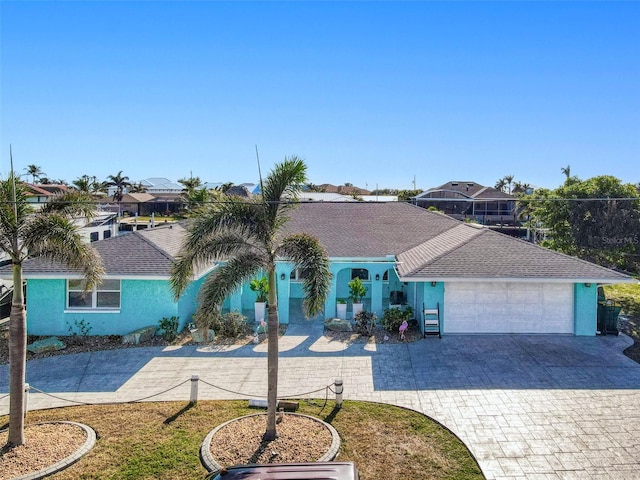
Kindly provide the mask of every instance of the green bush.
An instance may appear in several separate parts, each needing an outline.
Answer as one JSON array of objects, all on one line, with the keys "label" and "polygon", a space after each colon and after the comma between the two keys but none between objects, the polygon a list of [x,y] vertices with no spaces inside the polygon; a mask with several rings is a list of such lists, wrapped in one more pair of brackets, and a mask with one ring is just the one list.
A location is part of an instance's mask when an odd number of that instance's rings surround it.
[{"label": "green bush", "polygon": [[211,315],[198,315],[194,316],[194,320],[197,327],[201,329],[212,329],[218,337],[227,338],[233,338],[250,333],[247,323],[247,317],[236,310],[223,315],[217,311]]},{"label": "green bush", "polygon": [[394,308],[390,308],[385,310],[382,316],[381,322],[383,326],[387,331],[392,332],[398,332],[398,330],[403,321],[409,322],[413,317],[413,312],[412,307],[408,306],[403,309]]},{"label": "green bush", "polygon": [[179,322],[179,317],[173,316],[168,318],[164,316],[159,322],[159,328],[161,332],[161,336],[167,341],[170,342],[174,341],[177,337],[178,328]]},{"label": "green bush", "polygon": [[361,335],[371,336],[377,320],[377,316],[372,312],[368,312],[362,309],[355,317],[354,331]]}]

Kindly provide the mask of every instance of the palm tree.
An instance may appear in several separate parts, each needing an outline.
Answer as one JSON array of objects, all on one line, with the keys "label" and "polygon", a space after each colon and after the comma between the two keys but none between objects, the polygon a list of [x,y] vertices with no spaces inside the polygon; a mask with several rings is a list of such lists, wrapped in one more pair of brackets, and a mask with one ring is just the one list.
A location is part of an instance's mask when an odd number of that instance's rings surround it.
[{"label": "palm tree", "polygon": [[70,218],[71,213],[89,217],[93,210],[93,204],[85,201],[77,203],[80,198],[86,199],[78,192],[69,192],[63,194],[44,206],[41,210],[34,212],[27,200],[27,193],[25,185],[21,183],[12,171],[7,179],[0,181],[0,249],[11,258],[13,273],[13,283],[14,287],[9,327],[10,401],[9,434],[6,446],[10,448],[24,444],[24,390],[26,363],[26,316],[22,286],[23,282],[22,265],[28,256],[41,256],[82,271],[85,278],[85,289],[90,290],[99,282],[103,272],[101,259],[92,247],[84,242]]},{"label": "palm tree", "polygon": [[199,177],[190,177],[188,178],[178,179],[178,183],[182,184],[185,188],[182,190],[189,192],[193,190],[197,189],[202,186],[202,182]]},{"label": "palm tree", "polygon": [[86,174],[71,182],[78,191],[86,193],[90,193],[92,188],[92,181],[91,177]]},{"label": "palm tree", "polygon": [[504,192],[505,189],[507,185],[507,184],[506,180],[503,177],[496,182],[495,187],[498,190],[502,192]]},{"label": "palm tree", "polygon": [[37,178],[38,179],[46,175],[42,170],[41,167],[34,164],[30,164],[32,165],[28,165],[25,169],[27,175],[31,175],[32,177],[32,184],[35,184]]},{"label": "palm tree", "polygon": [[130,187],[129,192],[132,193],[146,193],[147,189],[145,186],[143,186],[141,182],[136,183],[138,184],[132,184]]},{"label": "palm tree", "polygon": [[514,177],[514,175],[507,175],[504,177],[505,183],[506,181],[506,186],[508,186],[508,193],[510,194],[512,193],[512,189]]},{"label": "palm tree", "polygon": [[221,260],[226,262],[211,273],[202,286],[199,295],[198,315],[212,315],[225,298],[246,282],[259,275],[266,274],[269,283],[268,306],[268,362],[267,423],[264,440],[269,441],[275,439],[276,433],[277,380],[278,374],[278,322],[277,289],[275,269],[277,259],[284,259],[305,273],[303,279],[305,316],[312,317],[321,311],[330,287],[331,274],[326,253],[316,238],[306,234],[295,234],[281,238],[281,229],[287,220],[286,212],[295,205],[291,202],[281,202],[281,198],[296,199],[306,179],[306,166],[302,160],[296,157],[291,157],[276,165],[264,182],[261,197],[251,199],[231,197],[225,202],[208,205],[188,228],[186,237],[173,269],[171,281],[174,294],[178,298],[189,285],[195,268]]},{"label": "palm tree", "polygon": [[115,186],[116,189],[113,195],[113,201],[117,201],[119,203],[122,199],[123,194],[125,188],[131,186],[128,176],[122,176],[122,170],[115,175],[109,175],[107,178],[107,186]]},{"label": "palm tree", "polygon": [[570,165],[565,166],[567,167],[561,167],[561,173],[565,175],[567,181],[568,180],[569,180],[571,176],[570,167]]}]

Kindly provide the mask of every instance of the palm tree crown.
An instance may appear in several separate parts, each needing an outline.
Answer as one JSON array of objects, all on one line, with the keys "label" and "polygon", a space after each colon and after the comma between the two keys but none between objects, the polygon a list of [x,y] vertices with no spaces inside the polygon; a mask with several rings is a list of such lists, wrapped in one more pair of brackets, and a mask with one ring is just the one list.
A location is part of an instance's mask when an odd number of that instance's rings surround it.
[{"label": "palm tree crown", "polygon": [[10,372],[10,422],[7,446],[11,447],[24,444],[24,394],[26,343],[26,317],[22,285],[22,265],[27,256],[41,256],[64,264],[82,272],[86,281],[86,288],[91,289],[98,283],[103,273],[101,258],[90,245],[84,243],[70,217],[73,213],[88,217],[93,210],[92,204],[78,192],[71,192],[60,195],[37,212],[33,210],[27,201],[27,189],[12,172],[7,180],[0,180],[0,250],[7,254],[12,264],[14,288],[9,326],[10,350],[9,354]]},{"label": "palm tree crown", "polygon": [[115,186],[116,188],[113,197],[113,201],[121,202],[125,188],[131,186],[128,176],[122,176],[122,170],[115,175],[109,175],[107,178],[107,186]]},{"label": "palm tree crown", "polygon": [[296,198],[306,180],[306,166],[302,160],[296,157],[291,157],[276,165],[265,180],[261,197],[248,199],[230,196],[229,201],[207,205],[188,227],[186,237],[172,273],[172,288],[178,298],[191,282],[196,268],[223,261],[207,278],[201,287],[197,314],[213,314],[227,297],[239,287],[258,275],[266,274],[269,283],[268,316],[268,417],[265,440],[275,439],[276,429],[275,417],[277,400],[278,332],[277,289],[275,272],[276,260],[281,259],[304,271],[303,286],[305,292],[304,311],[309,318],[322,310],[329,289],[331,276],[326,252],[315,238],[306,234],[296,234],[284,237],[279,236],[280,230],[287,220],[286,213],[295,203],[281,202],[282,198]]},{"label": "palm tree crown", "polygon": [[31,164],[25,168],[26,172],[26,174],[32,176],[32,184],[35,184],[36,179],[38,179],[46,175],[39,165]]}]

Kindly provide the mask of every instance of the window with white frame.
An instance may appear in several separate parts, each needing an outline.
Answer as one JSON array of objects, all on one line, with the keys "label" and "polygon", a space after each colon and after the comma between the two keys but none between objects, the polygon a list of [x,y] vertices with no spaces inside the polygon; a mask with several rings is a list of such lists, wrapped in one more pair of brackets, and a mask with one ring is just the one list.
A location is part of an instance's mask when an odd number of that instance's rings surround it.
[{"label": "window with white frame", "polygon": [[295,269],[291,272],[290,276],[290,280],[293,282],[302,282],[304,278],[304,272],[299,269]]},{"label": "window with white frame", "polygon": [[120,309],[121,288],[121,284],[120,280],[108,279],[103,280],[101,284],[96,286],[91,290],[85,292],[85,281],[81,279],[69,279],[67,282],[67,307],[70,309]]}]

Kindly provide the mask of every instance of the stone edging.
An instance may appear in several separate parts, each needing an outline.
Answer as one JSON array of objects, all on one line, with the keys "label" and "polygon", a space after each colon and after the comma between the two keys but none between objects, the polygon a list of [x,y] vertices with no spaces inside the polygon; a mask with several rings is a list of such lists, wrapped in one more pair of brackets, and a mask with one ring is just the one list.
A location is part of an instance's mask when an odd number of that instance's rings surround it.
[{"label": "stone edging", "polygon": [[87,439],[81,447],[72,454],[50,466],[38,471],[14,478],[13,480],[33,480],[40,479],[58,472],[68,467],[79,460],[93,448],[96,442],[96,432],[90,427],[79,423],[68,421],[53,421],[49,422],[43,422],[31,425],[58,424],[67,424],[76,426],[82,429],[86,433]]},{"label": "stone edging", "polygon": [[[264,413],[258,413],[232,419],[219,425],[208,433],[201,445],[200,452],[200,457],[202,465],[206,468],[208,472],[215,472],[220,471],[223,467],[217,463],[211,454],[210,448],[211,440],[216,433],[227,425],[238,420],[250,417],[267,415]],[[317,422],[321,424],[330,431],[332,437],[332,441],[331,445],[327,451],[323,456],[316,460],[318,462],[325,462],[332,461],[337,456],[341,443],[340,436],[333,426],[315,417],[307,415],[292,413],[285,413],[285,415],[304,417]]]}]

